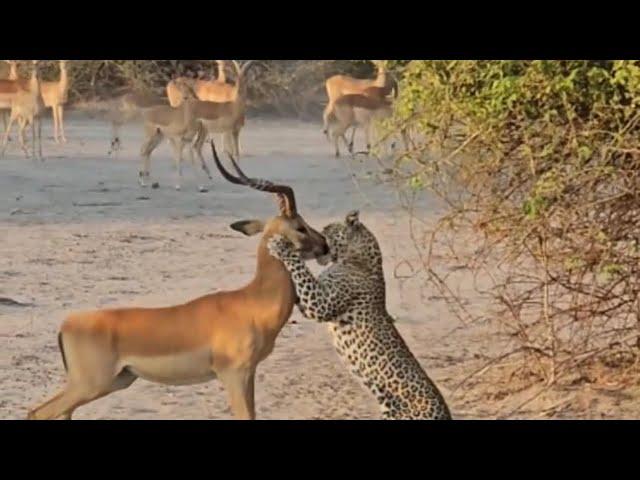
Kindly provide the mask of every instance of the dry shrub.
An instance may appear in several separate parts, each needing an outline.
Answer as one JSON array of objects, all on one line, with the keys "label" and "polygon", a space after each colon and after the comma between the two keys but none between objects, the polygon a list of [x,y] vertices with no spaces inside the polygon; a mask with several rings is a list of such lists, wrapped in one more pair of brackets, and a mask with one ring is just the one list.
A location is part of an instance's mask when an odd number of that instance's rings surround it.
[{"label": "dry shrub", "polygon": [[[407,128],[412,134],[412,148],[397,158],[394,180],[403,184],[407,206],[420,217],[413,201],[423,188],[434,192],[446,207],[435,228],[429,230],[415,222],[423,274],[445,297],[464,325],[487,320],[496,333],[492,345],[501,347],[489,360],[492,368],[509,364],[503,375],[519,374],[526,384],[568,382],[590,365],[600,364],[615,350],[619,358],[635,359],[640,342],[640,282],[640,109],[640,62],[630,61],[414,61],[405,66],[393,128]],[[470,308],[450,276],[444,275],[432,257],[436,254],[448,265],[463,265],[474,278],[482,309]],[[608,362],[608,376],[625,371],[626,362]]]}]

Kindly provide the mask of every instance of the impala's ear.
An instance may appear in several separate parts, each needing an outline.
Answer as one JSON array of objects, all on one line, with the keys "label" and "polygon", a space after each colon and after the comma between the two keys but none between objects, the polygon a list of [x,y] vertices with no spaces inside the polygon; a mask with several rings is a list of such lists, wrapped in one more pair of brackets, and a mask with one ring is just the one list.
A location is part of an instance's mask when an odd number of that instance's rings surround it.
[{"label": "impala's ear", "polygon": [[229,226],[230,228],[243,234],[247,236],[252,236],[262,232],[264,228],[264,222],[257,220],[246,220],[235,222]]}]

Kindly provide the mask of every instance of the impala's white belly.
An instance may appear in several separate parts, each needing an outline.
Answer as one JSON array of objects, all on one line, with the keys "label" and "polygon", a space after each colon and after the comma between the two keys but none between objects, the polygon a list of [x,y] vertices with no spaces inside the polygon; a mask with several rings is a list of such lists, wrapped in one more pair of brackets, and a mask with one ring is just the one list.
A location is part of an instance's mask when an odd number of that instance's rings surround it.
[{"label": "impala's white belly", "polygon": [[12,105],[13,94],[0,94],[0,109],[10,109]]},{"label": "impala's white belly", "polygon": [[191,352],[186,352],[160,356],[128,356],[122,360],[123,368],[127,368],[138,377],[154,382],[172,385],[185,385],[201,383],[214,379],[216,375],[212,369],[212,355],[209,347]]},{"label": "impala's white belly", "polygon": [[210,133],[225,133],[231,129],[234,125],[232,117],[224,117],[217,120],[201,120],[205,126],[206,130]]}]

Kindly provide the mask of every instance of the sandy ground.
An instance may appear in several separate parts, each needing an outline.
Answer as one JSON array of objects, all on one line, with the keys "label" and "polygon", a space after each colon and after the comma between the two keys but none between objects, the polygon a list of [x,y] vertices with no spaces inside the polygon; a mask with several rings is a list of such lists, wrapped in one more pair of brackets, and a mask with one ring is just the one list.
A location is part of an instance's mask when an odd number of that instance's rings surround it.
[{"label": "sandy ground", "polygon": [[[0,306],[0,419],[23,418],[29,408],[46,399],[61,387],[64,372],[55,335],[64,315],[75,310],[112,306],[161,306],[179,303],[216,290],[240,287],[250,279],[255,265],[256,238],[246,238],[227,228],[234,220],[272,216],[276,205],[269,196],[228,184],[216,175],[209,193],[197,193],[195,170],[186,164],[183,191],[173,190],[174,175],[169,147],[164,143],[152,157],[152,179],[161,183],[156,191],[137,186],[139,127],[134,125],[123,130],[123,149],[117,158],[107,156],[110,129],[104,122],[69,116],[66,126],[69,143],[61,147],[45,138],[43,163],[25,159],[14,141],[0,167],[0,297],[10,297],[31,306]],[[398,279],[393,271],[406,260],[415,262],[415,252],[408,237],[407,216],[400,208],[395,196],[368,175],[375,167],[360,161],[335,159],[318,125],[300,122],[250,119],[242,135],[243,166],[251,175],[263,176],[293,185],[301,213],[316,229],[344,216],[351,209],[360,208],[361,218],[378,236],[384,253],[390,311],[398,320],[397,326],[418,359],[441,388],[456,418],[490,418],[493,407],[464,399],[451,393],[480,351],[487,350],[487,338],[480,333],[456,331],[460,325],[434,291],[417,277]],[[296,310],[289,324],[282,330],[273,353],[258,368],[256,391],[257,416],[262,419],[377,419],[377,405],[338,361],[324,326],[305,319]],[[192,386],[170,387],[139,380],[129,388],[78,409],[76,419],[230,419],[225,395],[218,381]],[[426,201],[422,209],[435,215],[435,202]],[[45,122],[44,132],[50,136],[51,125]]]}]

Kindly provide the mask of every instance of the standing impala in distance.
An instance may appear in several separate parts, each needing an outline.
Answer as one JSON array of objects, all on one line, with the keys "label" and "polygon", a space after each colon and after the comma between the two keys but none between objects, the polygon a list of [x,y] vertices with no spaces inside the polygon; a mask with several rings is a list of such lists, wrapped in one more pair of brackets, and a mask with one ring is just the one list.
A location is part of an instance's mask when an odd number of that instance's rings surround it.
[{"label": "standing impala in distance", "polygon": [[59,60],[60,77],[58,81],[51,81],[41,82],[41,93],[45,107],[52,109],[52,115],[54,127],[54,141],[57,143],[66,143],[66,138],[64,132],[64,106],[68,100],[69,79],[67,69],[67,60]]},{"label": "standing impala in distance", "polygon": [[[169,105],[159,105],[143,110],[142,115],[144,126],[144,139],[140,152],[143,163],[142,169],[139,173],[139,182],[142,187],[147,186],[150,175],[150,157],[152,153],[160,144],[164,138],[168,139],[174,151],[176,166],[176,189],[181,190],[182,174],[182,156],[185,145],[189,148],[192,164],[194,164],[193,154],[194,150],[193,143],[198,134],[204,131],[203,124],[194,116],[195,104],[206,103],[190,97],[194,93],[189,85],[180,81],[178,84],[183,96],[183,100],[177,108]],[[209,169],[202,155],[201,150],[196,150],[202,168],[210,180],[212,179]],[[208,191],[202,184],[198,189],[202,192]]]},{"label": "standing impala in distance", "polygon": [[[182,96],[179,83],[186,83],[193,89],[195,97],[199,100],[209,102],[223,103],[236,101],[237,95],[236,82],[232,83],[227,83],[225,68],[226,62],[223,60],[216,60],[218,71],[218,75],[216,79],[211,80],[193,79],[185,77],[179,77],[168,82],[166,89],[170,105],[177,108],[182,102]],[[234,140],[230,133],[223,133],[223,147],[225,151],[230,152],[237,157],[237,152],[229,150],[229,139]],[[238,131],[244,124],[244,113],[243,111],[239,124]]]},{"label": "standing impala in distance", "polygon": [[211,142],[214,159],[222,175],[230,182],[266,192],[275,193],[280,204],[280,214],[265,221],[253,220],[235,222],[231,228],[246,235],[262,234],[257,253],[257,266],[254,277],[247,285],[237,290],[216,292],[177,306],[161,308],[122,308],[72,314],[64,322],[57,338],[67,374],[67,385],[62,391],[29,413],[29,419],[70,419],[76,408],[115,391],[127,388],[139,377],[159,383],[175,385],[193,384],[219,378],[226,389],[233,414],[237,419],[255,419],[254,384],[256,368],[273,350],[277,335],[290,317],[296,298],[290,274],[282,263],[270,255],[266,245],[272,236],[278,234],[288,238],[306,259],[325,257],[329,252],[326,240],[298,214],[293,190],[286,185],[277,185],[265,180],[247,178],[231,157],[239,177],[232,176],[222,165]]},{"label": "standing impala in distance", "polygon": [[[11,107],[11,96],[6,94],[0,93],[0,112],[2,116],[3,122],[3,133],[6,129],[8,122],[9,114]],[[9,68],[10,68],[8,76],[6,80],[16,83],[19,79],[17,67],[17,61],[13,60],[5,60],[5,62],[9,64]],[[22,87],[27,89],[27,84]]]},{"label": "standing impala in distance", "polygon": [[109,155],[121,149],[120,129],[123,125],[133,120],[141,118],[146,110],[152,109],[158,106],[167,105],[167,100],[151,93],[131,90],[107,101],[106,119],[111,123],[112,129],[111,142]]},{"label": "standing impala in distance", "polygon": [[204,135],[200,132],[194,143],[194,150],[201,156],[202,147],[209,134],[223,133],[225,141],[225,149],[227,144],[227,139],[231,139],[231,154],[238,160],[240,155],[239,146],[239,133],[244,124],[246,103],[246,84],[245,75],[253,61],[249,60],[241,66],[234,59],[232,62],[236,71],[236,79],[232,89],[233,94],[231,100],[222,102],[215,101],[199,101],[194,103],[194,114],[202,124],[204,128]]},{"label": "standing impala in distance", "polygon": [[24,132],[26,127],[30,126],[32,134],[32,147],[33,157],[43,159],[42,153],[41,134],[41,115],[44,109],[44,104],[42,100],[40,88],[40,74],[38,60],[32,60],[32,66],[31,75],[28,81],[28,87],[25,89],[20,81],[16,80],[14,85],[11,85],[10,81],[4,81],[0,82],[0,95],[9,93],[11,108],[9,122],[6,128],[0,150],[0,158],[4,156],[11,128],[14,122],[17,122],[19,126],[19,139],[20,145],[27,157],[30,156],[26,147]]},{"label": "standing impala in distance", "polygon": [[[377,68],[377,75],[375,79],[360,79],[345,75],[335,75],[326,80],[325,85],[329,101],[323,112],[323,133],[329,137],[329,119],[334,110],[335,102],[341,97],[345,95],[368,95],[370,91],[366,91],[370,87],[378,87],[384,90],[385,97],[393,91],[395,99],[398,93],[396,80],[386,73],[386,68],[383,61],[377,60],[371,60]],[[351,143],[355,134],[355,126],[354,128]]]},{"label": "standing impala in distance", "polygon": [[182,96],[180,88],[177,82],[188,83],[194,91],[197,98],[202,101],[223,102],[232,101],[235,95],[233,85],[226,82],[225,65],[225,60],[217,60],[218,70],[218,77],[213,80],[192,79],[187,77],[179,77],[168,82],[166,89],[170,105],[177,108],[182,102]]},{"label": "standing impala in distance", "polygon": [[[392,116],[392,105],[391,100],[387,98],[385,89],[378,87],[368,87],[363,94],[351,94],[342,96],[335,102],[333,111],[329,118],[331,132],[334,142],[336,158],[340,156],[338,141],[342,137],[349,152],[353,155],[353,134],[350,142],[347,142],[345,134],[349,127],[354,127],[353,133],[358,126],[363,127],[366,141],[366,151],[361,153],[370,154],[376,122]],[[400,129],[399,134],[407,151],[409,147],[407,131]]]}]

